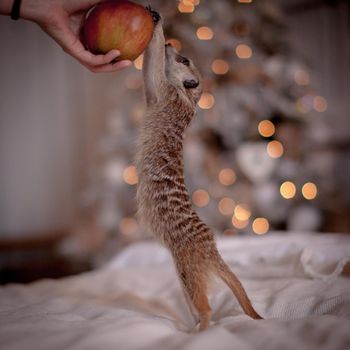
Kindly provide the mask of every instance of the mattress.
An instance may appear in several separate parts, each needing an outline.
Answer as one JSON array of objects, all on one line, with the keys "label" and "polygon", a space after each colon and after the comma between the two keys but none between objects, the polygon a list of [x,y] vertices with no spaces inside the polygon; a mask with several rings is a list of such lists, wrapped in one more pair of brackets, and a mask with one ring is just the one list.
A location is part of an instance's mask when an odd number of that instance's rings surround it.
[{"label": "mattress", "polygon": [[253,320],[244,314],[229,289],[216,280],[211,287],[210,302],[213,314],[209,329],[200,333],[196,331],[196,320],[188,310],[169,254],[166,249],[151,241],[137,243],[127,248],[98,270],[58,280],[43,280],[27,285],[11,284],[0,288],[0,346],[1,350],[100,349],[145,349],[150,350],[165,349],[242,349],[350,349],[350,280],[349,276],[350,238],[346,235],[294,233],[271,233],[262,237],[232,237],[218,240],[218,248],[225,260],[240,278],[257,312],[263,316],[265,320]]}]

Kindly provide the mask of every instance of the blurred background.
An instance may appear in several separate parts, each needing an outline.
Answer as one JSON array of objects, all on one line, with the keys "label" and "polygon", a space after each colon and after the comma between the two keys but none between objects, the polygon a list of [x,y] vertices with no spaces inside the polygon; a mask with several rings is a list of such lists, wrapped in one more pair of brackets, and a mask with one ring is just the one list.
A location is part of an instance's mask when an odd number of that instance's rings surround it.
[{"label": "blurred background", "polygon": [[[350,2],[345,0],[195,0],[169,1],[149,0],[137,2],[157,8],[164,17],[166,38],[185,55],[193,59],[204,77],[204,92],[198,104],[198,112],[185,140],[185,178],[194,205],[200,216],[219,236],[246,235],[271,235],[274,231],[293,232],[350,232],[350,98]],[[0,17],[0,197],[0,283],[33,281],[38,278],[65,276],[98,267],[129,243],[151,237],[137,224],[135,196],[137,177],[133,163],[138,127],[145,111],[141,78],[142,56],[135,61],[133,67],[117,73],[96,75],[89,72],[70,57],[33,23]]]}]

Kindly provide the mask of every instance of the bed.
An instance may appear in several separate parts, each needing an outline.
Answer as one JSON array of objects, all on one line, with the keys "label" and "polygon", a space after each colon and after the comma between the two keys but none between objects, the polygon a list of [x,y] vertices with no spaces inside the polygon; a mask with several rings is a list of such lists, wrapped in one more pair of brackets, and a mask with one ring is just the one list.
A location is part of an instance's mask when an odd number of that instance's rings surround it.
[{"label": "bed", "polygon": [[218,247],[224,258],[241,279],[256,309],[265,319],[258,322],[244,315],[228,288],[218,283],[213,284],[210,299],[213,312],[212,321],[208,330],[200,333],[193,332],[195,321],[187,308],[168,252],[162,247],[151,241],[137,243],[126,248],[101,269],[75,276],[58,280],[43,280],[27,285],[12,284],[0,288],[0,345],[1,350],[62,349],[76,350],[81,349],[122,349],[164,350],[171,349],[238,349],[242,350],[249,349],[350,349],[350,280],[349,276],[350,238],[346,235],[293,233],[271,233],[263,237],[233,237],[218,240]]}]

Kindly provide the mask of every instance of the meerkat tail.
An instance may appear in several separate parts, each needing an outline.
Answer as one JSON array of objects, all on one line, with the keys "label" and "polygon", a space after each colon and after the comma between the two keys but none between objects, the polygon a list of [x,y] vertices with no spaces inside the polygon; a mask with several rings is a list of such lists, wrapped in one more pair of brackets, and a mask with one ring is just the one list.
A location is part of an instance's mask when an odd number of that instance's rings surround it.
[{"label": "meerkat tail", "polygon": [[247,315],[254,319],[263,319],[254,309],[241,283],[234,273],[230,269],[221,257],[220,254],[218,258],[214,263],[214,273],[218,275],[228,286],[231,290],[237,299],[243,310]]}]

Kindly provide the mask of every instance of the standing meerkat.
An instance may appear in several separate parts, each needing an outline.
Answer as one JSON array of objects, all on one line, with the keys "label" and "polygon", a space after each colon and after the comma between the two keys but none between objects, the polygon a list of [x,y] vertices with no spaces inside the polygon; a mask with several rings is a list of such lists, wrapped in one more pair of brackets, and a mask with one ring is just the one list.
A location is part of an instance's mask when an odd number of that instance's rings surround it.
[{"label": "standing meerkat", "polygon": [[211,310],[207,295],[210,275],[217,275],[229,286],[246,314],[255,319],[261,319],[253,307],[241,283],[223,260],[217,249],[213,232],[202,222],[193,208],[185,186],[183,168],[183,136],[195,113],[196,106],[202,91],[200,75],[192,61],[182,56],[170,45],[165,45],[161,16],[149,7],[155,26],[153,37],[144,55],[143,68],[143,75],[147,109],[141,128],[136,162],[139,179],[137,190],[138,213],[142,223],[160,241],[167,247],[173,258],[190,309],[198,313],[200,324],[199,329],[203,330],[208,327],[211,315]]}]

